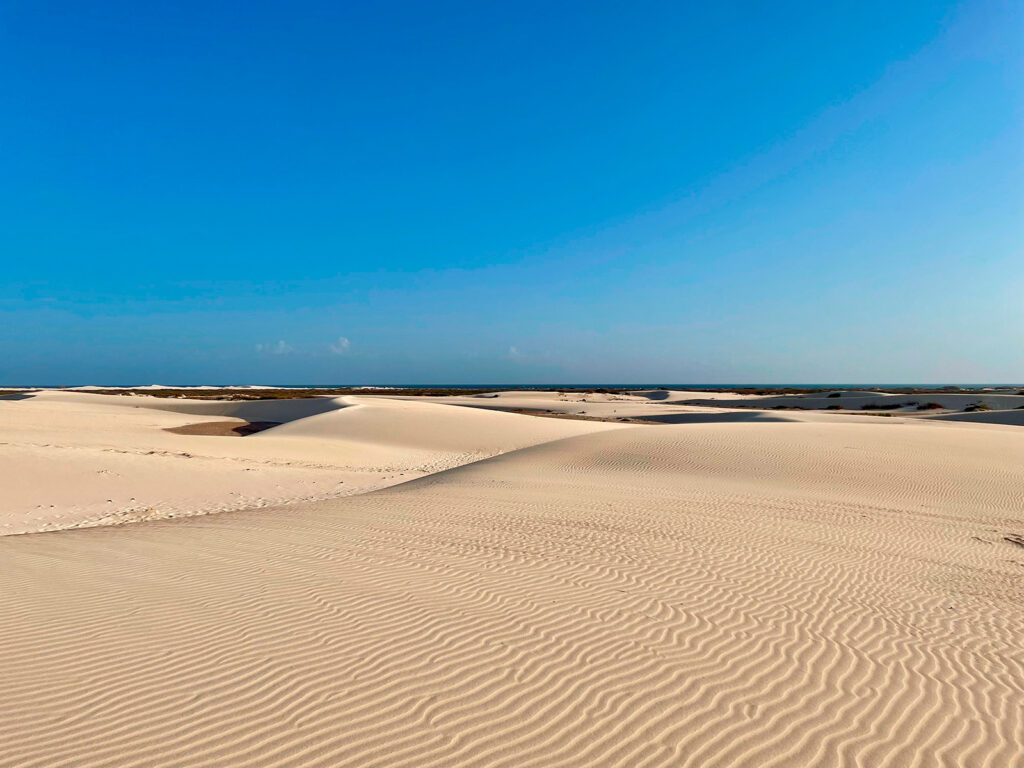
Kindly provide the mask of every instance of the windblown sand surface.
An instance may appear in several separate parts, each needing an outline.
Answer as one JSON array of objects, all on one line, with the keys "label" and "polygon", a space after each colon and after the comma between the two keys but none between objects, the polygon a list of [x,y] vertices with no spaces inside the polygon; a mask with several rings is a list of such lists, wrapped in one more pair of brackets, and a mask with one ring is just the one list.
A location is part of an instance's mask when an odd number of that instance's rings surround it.
[{"label": "windblown sand surface", "polygon": [[[382,400],[362,407],[332,409],[248,437],[184,436],[162,432],[167,413],[145,409],[161,439],[205,441],[207,451],[260,451],[220,456],[220,462],[315,455],[345,465],[362,445],[373,457],[462,457],[491,451],[502,454],[370,493],[224,514],[0,538],[0,765],[7,766],[777,766],[951,766],[1001,768],[1024,764],[1024,522],[1024,431],[1015,426],[787,413],[786,420],[639,426],[547,419],[422,402]],[[96,443],[67,437],[60,443],[91,457]],[[197,422],[191,413],[171,415],[181,423]],[[136,424],[133,441],[151,436]]]},{"label": "windblown sand surface", "polygon": [[[189,401],[44,391],[21,401],[0,401],[0,488],[4,488],[0,533],[17,533],[203,514],[361,493],[545,441],[607,429],[609,425],[521,418],[507,414],[377,398],[350,397],[256,402]],[[281,425],[241,439],[196,434],[204,422],[223,434],[226,416],[241,426],[248,422],[277,422]],[[167,431],[186,426],[190,435]]]}]

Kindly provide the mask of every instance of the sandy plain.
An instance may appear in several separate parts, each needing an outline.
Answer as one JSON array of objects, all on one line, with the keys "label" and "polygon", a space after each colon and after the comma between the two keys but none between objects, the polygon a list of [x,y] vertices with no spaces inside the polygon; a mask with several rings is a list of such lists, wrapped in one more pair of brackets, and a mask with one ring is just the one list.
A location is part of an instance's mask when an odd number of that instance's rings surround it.
[{"label": "sandy plain", "polygon": [[[0,526],[0,622],[0,765],[7,766],[972,766],[998,768],[1024,764],[1024,430],[1014,424],[1013,399],[986,412],[903,413],[888,418],[821,410],[771,410],[772,404],[660,391],[630,395],[516,393],[428,401],[374,396],[240,404],[54,392],[0,402]],[[246,437],[176,434],[167,428],[237,420],[281,423]],[[550,411],[579,418],[540,418],[508,410]],[[996,423],[956,420],[977,414]]]}]

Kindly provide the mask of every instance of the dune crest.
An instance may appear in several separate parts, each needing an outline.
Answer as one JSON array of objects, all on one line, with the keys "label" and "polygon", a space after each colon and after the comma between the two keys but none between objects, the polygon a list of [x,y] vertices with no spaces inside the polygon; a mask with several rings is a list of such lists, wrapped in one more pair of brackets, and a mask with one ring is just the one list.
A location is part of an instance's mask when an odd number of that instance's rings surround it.
[{"label": "dune crest", "polygon": [[[369,491],[540,442],[612,428],[608,424],[534,419],[497,412],[450,408],[427,402],[411,402],[370,397],[352,397],[259,401],[200,401],[49,391],[15,401],[0,401],[0,484],[5,494],[0,516],[0,535],[154,520],[345,496]],[[275,422],[279,425],[236,440],[222,437],[230,423]],[[211,437],[198,425],[215,425]],[[186,425],[188,435],[173,432]]]}]

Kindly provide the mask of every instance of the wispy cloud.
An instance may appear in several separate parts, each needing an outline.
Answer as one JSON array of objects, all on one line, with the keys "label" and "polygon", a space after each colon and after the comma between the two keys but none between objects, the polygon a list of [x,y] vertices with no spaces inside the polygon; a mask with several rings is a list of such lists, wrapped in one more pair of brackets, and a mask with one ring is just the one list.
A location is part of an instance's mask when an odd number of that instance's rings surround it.
[{"label": "wispy cloud", "polygon": [[256,351],[272,354],[287,354],[293,351],[293,347],[285,342],[284,340],[280,340],[273,344],[256,344]]},{"label": "wispy cloud", "polygon": [[331,352],[338,355],[343,354],[349,350],[351,345],[350,340],[343,336],[337,339],[337,341],[329,345],[329,348]]}]

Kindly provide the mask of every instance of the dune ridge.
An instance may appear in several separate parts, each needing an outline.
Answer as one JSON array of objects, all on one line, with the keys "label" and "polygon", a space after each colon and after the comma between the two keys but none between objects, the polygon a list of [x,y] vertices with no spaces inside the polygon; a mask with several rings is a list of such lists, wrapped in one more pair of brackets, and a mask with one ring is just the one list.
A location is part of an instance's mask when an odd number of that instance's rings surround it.
[{"label": "dune ridge", "polygon": [[[43,392],[19,401],[0,401],[0,485],[5,492],[0,514],[0,535],[206,514],[353,495],[548,440],[612,428],[609,424],[527,419],[488,410],[469,413],[428,402],[411,402],[359,396],[271,401],[204,401],[101,395],[72,392]],[[244,422],[280,422],[278,426],[238,439],[167,431],[187,425],[223,423],[224,418]]]},{"label": "dune ridge", "polygon": [[702,766],[955,766],[996,768],[1024,762],[1023,549],[1007,538],[1024,531],[1024,433],[978,424],[847,422],[721,423],[611,429],[562,437],[363,495],[225,515],[0,538],[0,673],[7,686],[0,707],[4,763],[16,766]]}]

